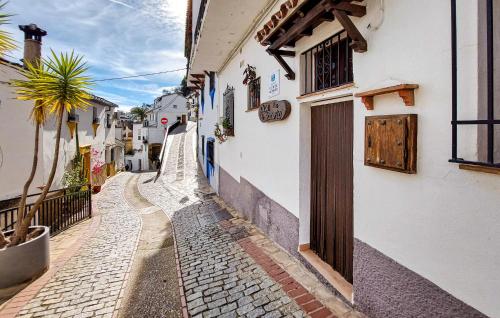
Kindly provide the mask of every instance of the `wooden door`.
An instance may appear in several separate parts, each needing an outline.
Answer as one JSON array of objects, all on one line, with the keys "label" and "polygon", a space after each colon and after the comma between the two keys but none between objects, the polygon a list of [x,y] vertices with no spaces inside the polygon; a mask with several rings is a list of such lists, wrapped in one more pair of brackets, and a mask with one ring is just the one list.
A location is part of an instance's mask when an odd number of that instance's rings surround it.
[{"label": "wooden door", "polygon": [[312,127],[311,142],[311,215],[310,230],[311,240],[310,245],[312,250],[316,252],[320,258],[330,265],[348,281],[352,283],[353,239],[353,102],[348,101],[328,105],[312,107],[311,122]]}]

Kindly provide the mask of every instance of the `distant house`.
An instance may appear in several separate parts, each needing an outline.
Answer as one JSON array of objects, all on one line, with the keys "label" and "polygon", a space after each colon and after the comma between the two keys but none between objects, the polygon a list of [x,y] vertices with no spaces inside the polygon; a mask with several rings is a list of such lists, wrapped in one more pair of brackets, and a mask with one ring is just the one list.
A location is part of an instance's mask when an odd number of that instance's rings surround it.
[{"label": "distant house", "polygon": [[186,124],[188,117],[188,112],[187,99],[180,94],[174,93],[164,95],[155,99],[154,103],[147,111],[146,118],[143,122],[137,121],[133,122],[132,143],[132,151],[127,151],[126,161],[129,168],[133,171],[154,170],[159,161],[159,157],[167,128],[174,123]]}]

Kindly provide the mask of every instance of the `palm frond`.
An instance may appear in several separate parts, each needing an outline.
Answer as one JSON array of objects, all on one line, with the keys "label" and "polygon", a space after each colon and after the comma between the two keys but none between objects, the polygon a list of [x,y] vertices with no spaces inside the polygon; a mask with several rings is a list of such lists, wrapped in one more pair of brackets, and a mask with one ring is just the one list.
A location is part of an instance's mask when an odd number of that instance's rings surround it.
[{"label": "palm frond", "polygon": [[[13,39],[12,34],[4,30],[0,30],[0,57],[1,57],[7,52],[16,49],[17,47],[16,41]],[[1,2],[0,5],[0,26],[2,26],[10,23],[10,19],[13,15],[2,12],[7,4],[7,2]]]},{"label": "palm frond", "polygon": [[17,98],[21,100],[32,100],[36,102],[32,114],[32,118],[46,118],[47,113],[59,113],[62,107],[68,112],[78,109],[86,110],[91,101],[91,96],[88,92],[92,83],[91,78],[85,75],[88,69],[82,58],[74,53],[57,55],[54,51],[51,51],[51,56],[36,65],[27,62],[26,68],[20,72],[25,79],[12,81],[13,86],[16,87]]}]

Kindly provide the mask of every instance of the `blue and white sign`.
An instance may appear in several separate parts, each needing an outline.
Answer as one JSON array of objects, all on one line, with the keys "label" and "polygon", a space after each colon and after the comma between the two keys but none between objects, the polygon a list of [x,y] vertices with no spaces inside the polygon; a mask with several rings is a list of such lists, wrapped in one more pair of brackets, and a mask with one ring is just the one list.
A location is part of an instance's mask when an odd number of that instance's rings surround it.
[{"label": "blue and white sign", "polygon": [[269,99],[279,95],[280,93],[280,70],[277,70],[270,74],[268,89],[268,97]]}]

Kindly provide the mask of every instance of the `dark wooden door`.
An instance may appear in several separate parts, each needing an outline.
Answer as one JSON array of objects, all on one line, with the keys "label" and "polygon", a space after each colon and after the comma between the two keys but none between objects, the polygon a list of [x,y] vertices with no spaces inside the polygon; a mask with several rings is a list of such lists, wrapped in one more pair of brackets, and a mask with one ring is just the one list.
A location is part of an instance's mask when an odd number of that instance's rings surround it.
[{"label": "dark wooden door", "polygon": [[320,258],[329,264],[347,280],[352,283],[353,237],[353,105],[352,101],[312,107],[311,172],[311,249],[317,253]]}]

